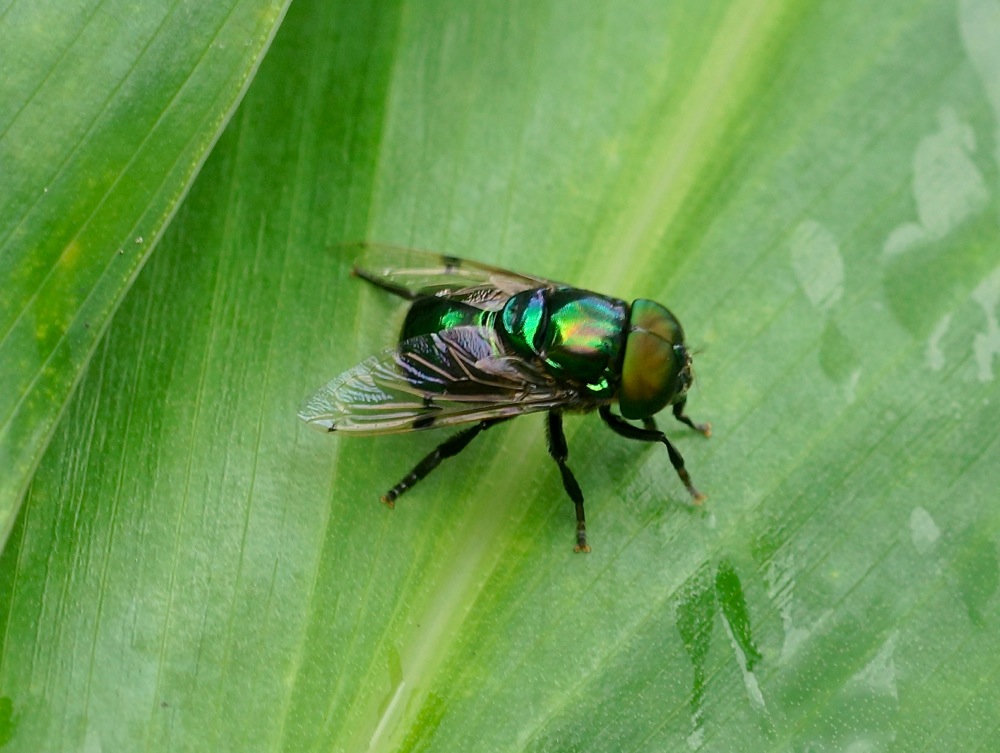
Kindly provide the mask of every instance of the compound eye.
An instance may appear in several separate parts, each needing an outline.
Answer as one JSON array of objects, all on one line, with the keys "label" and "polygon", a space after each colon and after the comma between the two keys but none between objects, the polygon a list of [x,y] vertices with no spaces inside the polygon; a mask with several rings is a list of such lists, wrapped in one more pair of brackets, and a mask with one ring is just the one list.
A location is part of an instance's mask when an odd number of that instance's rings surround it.
[{"label": "compound eye", "polygon": [[683,331],[679,322],[666,308],[652,301],[640,299],[633,302],[625,348],[619,394],[619,402],[622,415],[628,419],[640,419],[650,417],[684,394],[687,384],[682,384],[681,376],[688,371],[688,355],[683,342]]}]

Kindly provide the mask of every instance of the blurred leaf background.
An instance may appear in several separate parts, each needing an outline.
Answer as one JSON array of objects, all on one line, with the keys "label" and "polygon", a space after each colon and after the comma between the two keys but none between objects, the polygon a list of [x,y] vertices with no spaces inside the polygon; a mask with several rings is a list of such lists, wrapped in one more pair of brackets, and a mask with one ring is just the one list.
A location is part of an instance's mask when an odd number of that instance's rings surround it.
[{"label": "blurred leaf background", "polygon": [[[0,7],[0,523],[9,535],[0,559],[0,746],[10,750],[585,750],[838,751],[992,750],[1000,747],[999,395],[1000,324],[1000,0],[859,3],[764,0],[611,3],[421,3],[276,2],[26,3]],[[573,512],[546,451],[538,415],[491,431],[388,512],[376,500],[441,437],[325,438],[298,425],[296,407],[318,385],[393,339],[398,309],[349,277],[352,259],[338,242],[369,239],[469,256],[627,297],[655,297],[678,313],[698,354],[690,414],[715,426],[712,440],[669,426],[708,504],[691,510],[663,452],[615,438],[593,416],[567,419],[571,463],[587,496],[593,554],[573,556]]]}]

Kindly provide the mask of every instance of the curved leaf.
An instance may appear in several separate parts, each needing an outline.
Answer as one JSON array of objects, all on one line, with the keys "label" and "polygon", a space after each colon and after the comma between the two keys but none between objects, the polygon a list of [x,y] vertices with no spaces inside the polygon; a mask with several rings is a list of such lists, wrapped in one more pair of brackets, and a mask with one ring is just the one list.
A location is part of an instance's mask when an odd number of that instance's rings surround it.
[{"label": "curved leaf", "polygon": [[[12,750],[103,748],[270,750],[993,750],[1000,732],[997,464],[1000,277],[1000,2],[634,2],[629,9],[572,4],[295,4],[247,98],[109,331],[44,460],[3,560],[0,736]],[[391,340],[399,320],[393,302],[353,280],[340,241],[362,237],[460,254],[624,296],[651,297],[669,304],[700,351],[690,413],[715,425],[712,440],[670,427],[698,486],[710,495],[702,511],[689,508],[664,452],[614,437],[592,416],[568,418],[570,463],[586,494],[592,554],[573,555],[573,517],[536,416],[493,429],[387,510],[376,499],[440,439],[431,434],[350,440],[311,433],[294,416],[309,391]]]},{"label": "curved leaf", "polygon": [[5,53],[0,92],[0,392],[0,547],[6,540],[25,489],[57,421],[114,310],[137,274],[239,99],[284,10],[285,1],[248,0],[213,3],[163,0],[138,4],[106,3],[10,2],[0,12],[0,47]]}]

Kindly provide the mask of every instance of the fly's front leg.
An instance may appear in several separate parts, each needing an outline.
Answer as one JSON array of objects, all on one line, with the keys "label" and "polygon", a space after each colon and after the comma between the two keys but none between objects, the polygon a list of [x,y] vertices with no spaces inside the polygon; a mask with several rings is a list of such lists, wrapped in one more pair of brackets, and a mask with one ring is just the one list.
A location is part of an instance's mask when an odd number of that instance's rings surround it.
[{"label": "fly's front leg", "polygon": [[396,499],[425,477],[440,464],[443,459],[455,456],[468,446],[470,442],[484,430],[509,418],[503,418],[484,420],[472,427],[459,432],[443,442],[415,466],[413,470],[391,489],[380,499],[390,507],[394,507]]},{"label": "fly's front leg", "polygon": [[[711,437],[711,424],[707,422],[700,424],[695,423],[685,414],[684,409],[686,405],[686,399],[683,399],[673,405],[672,411],[675,418],[688,426],[701,433],[706,437]],[[652,423],[652,418],[646,420]],[[655,429],[655,422],[653,426]]]},{"label": "fly's front leg", "polygon": [[587,542],[583,495],[578,483],[566,463],[568,456],[568,447],[563,430],[562,414],[556,411],[550,411],[548,415],[547,434],[549,452],[559,467],[564,488],[575,505],[577,522],[576,536],[577,542],[574,551],[588,553],[590,548]]},{"label": "fly's front leg", "polygon": [[646,428],[639,428],[629,423],[621,417],[610,412],[609,406],[601,406],[599,410],[600,416],[614,432],[626,438],[650,442],[660,442],[666,446],[672,465],[696,504],[703,502],[707,497],[695,488],[685,467],[683,457],[663,433],[657,429],[655,423],[651,418],[643,420]]}]

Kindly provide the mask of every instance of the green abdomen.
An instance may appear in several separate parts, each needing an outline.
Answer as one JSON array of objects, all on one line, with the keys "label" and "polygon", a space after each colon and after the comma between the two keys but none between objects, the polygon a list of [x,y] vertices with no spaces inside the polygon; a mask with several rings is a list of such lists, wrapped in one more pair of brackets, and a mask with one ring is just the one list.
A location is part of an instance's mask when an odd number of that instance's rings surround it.
[{"label": "green abdomen", "polygon": [[413,302],[405,318],[400,339],[403,340],[461,326],[489,326],[487,319],[494,315],[461,302],[433,296],[423,297]]}]

